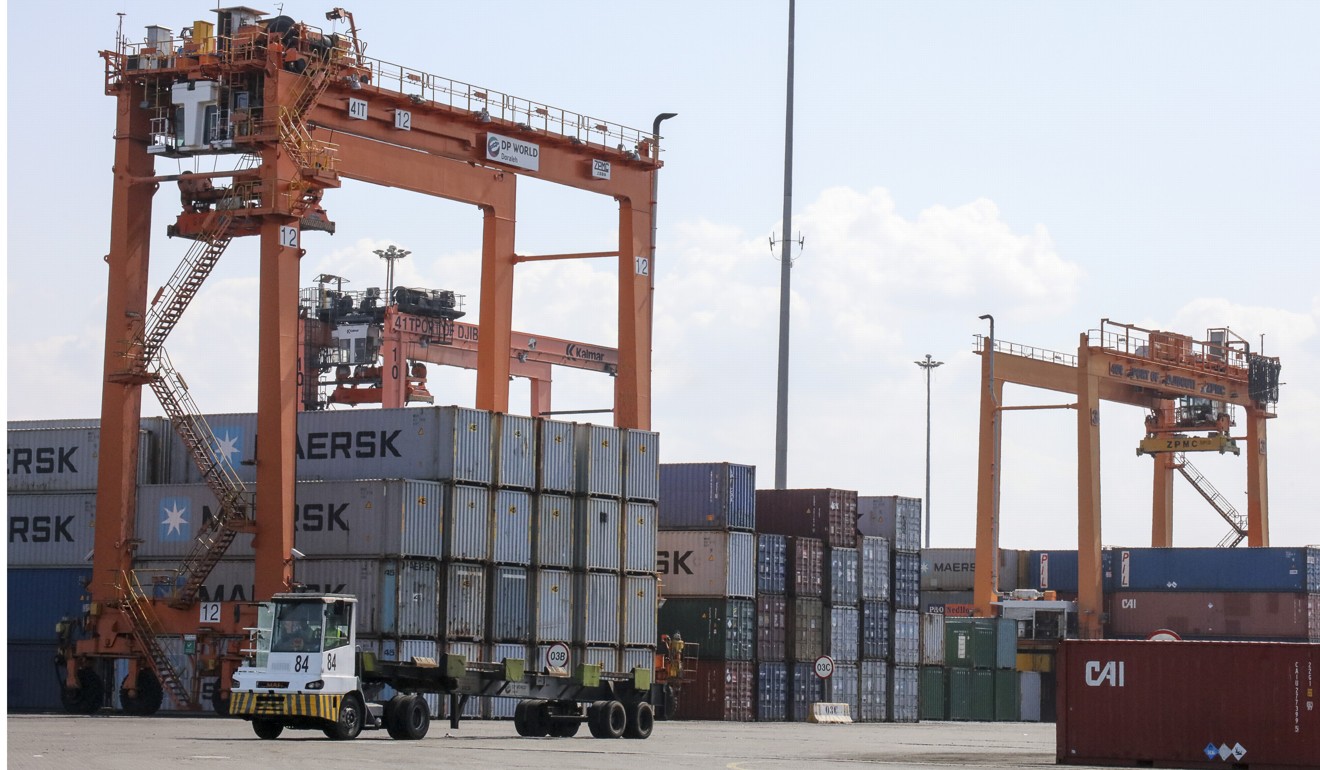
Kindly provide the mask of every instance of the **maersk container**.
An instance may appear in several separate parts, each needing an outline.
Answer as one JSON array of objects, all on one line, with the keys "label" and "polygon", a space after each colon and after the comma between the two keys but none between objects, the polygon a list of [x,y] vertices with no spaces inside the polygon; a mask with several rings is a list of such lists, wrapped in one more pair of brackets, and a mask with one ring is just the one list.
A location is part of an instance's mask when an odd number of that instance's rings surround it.
[{"label": "maersk container", "polygon": [[857,493],[853,490],[823,489],[767,490],[756,491],[757,530],[763,532],[822,539],[830,547],[856,547]]},{"label": "maersk container", "polygon": [[856,662],[860,657],[860,621],[858,608],[836,606],[828,609],[830,621],[826,647],[826,654],[832,657],[836,662]]},{"label": "maersk container", "polygon": [[825,625],[828,621],[825,616],[823,603],[820,599],[804,597],[794,597],[789,600],[787,609],[788,627],[788,660],[799,662],[811,662],[824,653]]},{"label": "maersk container", "polygon": [[[975,564],[975,549],[967,548],[922,549],[920,567],[920,591],[970,591],[974,589]],[[1009,549],[1000,549],[998,584],[1000,592],[1010,592],[1021,587],[1020,576],[1021,552]]]},{"label": "maersk container", "polygon": [[915,610],[920,607],[920,553],[897,551],[892,554],[892,559],[894,572],[892,584],[894,605],[896,609]]},{"label": "maersk container", "polygon": [[754,656],[757,615],[755,602],[751,600],[716,598],[668,598],[658,611],[658,632],[672,636],[680,633],[685,643],[696,643],[697,649],[688,648],[684,656],[694,654],[701,659],[720,660],[752,660]]},{"label": "maersk container", "polygon": [[1320,624],[1320,594],[1261,592],[1120,591],[1107,597],[1108,611],[1107,637],[1146,639],[1157,630],[1172,630],[1184,639],[1221,639],[1306,641],[1320,642],[1315,632]]},{"label": "maersk container", "polygon": [[776,722],[785,721],[787,714],[787,704],[789,699],[788,684],[788,666],[782,662],[768,662],[762,661],[757,664],[756,720],[762,722]]},{"label": "maersk container", "polygon": [[11,567],[83,567],[89,564],[88,555],[93,549],[96,495],[92,493],[76,494],[11,494],[7,496],[9,542],[7,563]]},{"label": "maersk container", "polygon": [[897,665],[891,667],[888,672],[889,682],[889,722],[918,722],[919,694],[918,668],[906,666]]},{"label": "maersk container", "polygon": [[698,660],[694,662],[695,671],[691,676],[692,681],[684,683],[677,718],[682,719],[729,721],[752,721],[755,717],[754,704],[757,692],[755,681],[756,668],[754,663],[743,661]]},{"label": "maersk container", "polygon": [[874,601],[889,601],[892,595],[891,588],[891,563],[889,541],[883,537],[871,536],[859,537],[860,571],[859,592],[861,600]]},{"label": "maersk container", "polygon": [[55,670],[54,663],[58,649],[53,639],[53,624],[51,630],[51,640],[39,642],[16,642],[11,639],[7,646],[7,709],[10,713],[29,711],[60,711],[62,707],[60,679]]},{"label": "maersk container", "polygon": [[683,463],[679,464],[660,464],[659,469],[660,526],[665,529],[711,529],[754,530],[756,522],[755,466],[729,463]]},{"label": "maersk container", "polygon": [[535,642],[568,642],[572,640],[574,612],[577,606],[576,587],[573,573],[565,570],[539,569],[533,574],[536,581],[536,609]]},{"label": "maersk container", "polygon": [[619,499],[592,497],[577,497],[575,501],[574,532],[575,542],[574,566],[579,569],[619,571],[621,567],[622,512]]},{"label": "maersk container", "polygon": [[537,419],[538,436],[536,445],[537,459],[537,482],[539,490],[568,493],[575,491],[576,481],[576,455],[574,443],[575,423],[543,419]]},{"label": "maersk container", "polygon": [[825,553],[823,540],[814,538],[788,537],[787,542],[788,570],[787,586],[790,596],[800,596],[821,597],[824,590]]},{"label": "maersk container", "polygon": [[99,430],[100,418],[58,418],[60,419],[10,420],[6,422],[7,430],[11,432],[22,430],[46,430],[64,428],[95,429]]},{"label": "maersk container", "polygon": [[442,522],[443,540],[442,557],[449,560],[488,561],[491,555],[490,522],[492,501],[491,490],[486,487],[464,484],[443,484],[443,501]]},{"label": "maersk container", "polygon": [[757,606],[756,635],[756,659],[762,661],[785,661],[787,652],[787,598],[781,595],[765,594],[758,594],[756,601]]},{"label": "maersk container", "polygon": [[624,433],[617,427],[588,424],[576,424],[574,437],[576,472],[576,490],[579,494],[603,496],[618,498],[623,495],[623,455]]},{"label": "maersk container", "polygon": [[1112,551],[1112,579],[1105,589],[1111,591],[1185,591],[1208,592],[1253,591],[1260,592],[1320,592],[1320,587],[1313,584],[1307,571],[1310,549],[1302,547],[1274,548],[1148,548],[1116,549]]},{"label": "maersk container", "polygon": [[492,529],[494,537],[492,545],[492,561],[499,563],[527,565],[531,563],[532,518],[534,507],[531,494],[522,490],[498,489],[493,492],[494,500],[492,515]]},{"label": "maersk container", "polygon": [[655,645],[658,639],[657,620],[657,580],[654,574],[648,575],[624,575],[623,580],[622,611],[622,636],[620,643],[624,645]]},{"label": "maersk container", "polygon": [[12,642],[54,642],[56,638],[56,624],[63,618],[74,620],[83,617],[85,586],[92,578],[92,569],[88,566],[75,568],[67,567],[9,568],[7,572],[7,593],[8,639]]},{"label": "maersk container", "polygon": [[861,604],[860,619],[860,654],[863,659],[883,660],[889,657],[890,642],[891,608],[889,602],[866,601]]},{"label": "maersk container", "polygon": [[573,641],[580,645],[619,645],[621,633],[621,577],[619,573],[591,572],[575,574],[576,592],[579,602],[573,612]]},{"label": "maersk container", "polygon": [[548,493],[539,493],[536,500],[537,514],[537,528],[535,536],[535,563],[542,567],[553,567],[572,568],[574,558],[574,502],[570,496]]},{"label": "maersk container", "polygon": [[912,610],[895,610],[892,620],[892,629],[891,652],[893,664],[900,666],[915,666],[919,664],[920,658],[920,614]]},{"label": "maersk container", "polygon": [[[7,430],[7,488],[10,493],[39,493],[93,491],[97,488],[100,428],[62,427],[24,430]],[[145,418],[139,432],[136,480],[140,485],[159,481],[159,448],[162,439],[154,432],[162,429],[158,418]]]},{"label": "maersk container", "polygon": [[686,597],[695,596],[753,598],[756,590],[756,535],[744,532],[680,530],[660,530],[657,534],[657,566],[668,597]]},{"label": "maersk container", "polygon": [[525,644],[531,641],[534,620],[530,594],[532,578],[527,568],[513,566],[494,566],[491,571],[491,582],[490,599],[491,611],[490,640],[496,642],[517,642]]},{"label": "maersk container", "polygon": [[1320,681],[1320,645],[1283,643],[1103,641],[1068,640],[1059,647],[1057,748],[1056,761],[1063,764],[1194,767],[1320,768],[1320,709],[1314,706]]},{"label": "maersk container", "polygon": [[[946,690],[946,684],[949,674],[948,670],[937,666],[922,666],[919,671],[919,720],[924,721],[939,721],[951,719],[947,708],[948,702]],[[959,671],[957,675],[962,678],[964,671]],[[965,719],[967,715],[959,717]]]},{"label": "maersk container", "polygon": [[788,570],[787,538],[781,535],[760,534],[756,536],[757,548],[757,594],[784,594],[786,590],[786,578]]},{"label": "maersk container", "polygon": [[638,572],[653,575],[657,573],[657,515],[656,504],[651,502],[626,502],[624,506],[623,525],[623,568],[625,572]]},{"label": "maersk container", "polygon": [[493,433],[498,437],[494,459],[495,475],[493,482],[498,487],[532,490],[536,485],[536,466],[537,462],[536,441],[537,431],[535,418],[496,412],[493,416]]},{"label": "maersk container", "polygon": [[921,666],[944,666],[946,661],[945,644],[946,644],[945,617],[941,614],[933,614],[925,613],[920,616],[921,631],[920,636],[921,643],[920,662]]},{"label": "maersk container", "polygon": [[882,661],[863,660],[859,664],[859,700],[858,715],[853,718],[859,722],[882,722],[887,720],[888,678],[888,665]]},{"label": "maersk container", "polygon": [[918,552],[921,548],[922,516],[921,499],[897,496],[858,496],[857,501],[857,520],[856,527],[859,534],[866,536],[880,536],[888,539],[893,550]]},{"label": "maersk container", "polygon": [[659,498],[658,445],[658,433],[636,429],[624,429],[624,455],[623,460],[624,482],[623,490],[625,499],[655,503]]},{"label": "maersk container", "polygon": [[832,548],[827,551],[828,566],[825,572],[827,579],[826,594],[829,604],[836,606],[856,606],[859,600],[859,554],[857,548]]},{"label": "maersk container", "polygon": [[[197,596],[199,602],[246,602],[255,601],[255,568],[252,558],[226,557],[216,564],[198,589]],[[169,599],[177,589],[182,588],[186,580],[177,573],[181,561],[172,559],[136,559],[133,564],[135,575],[145,592],[153,598]]]},{"label": "maersk container", "polygon": [[797,662],[789,665],[790,673],[790,693],[788,710],[790,721],[805,722],[811,713],[811,704],[824,701],[824,681],[816,675],[813,662]]}]

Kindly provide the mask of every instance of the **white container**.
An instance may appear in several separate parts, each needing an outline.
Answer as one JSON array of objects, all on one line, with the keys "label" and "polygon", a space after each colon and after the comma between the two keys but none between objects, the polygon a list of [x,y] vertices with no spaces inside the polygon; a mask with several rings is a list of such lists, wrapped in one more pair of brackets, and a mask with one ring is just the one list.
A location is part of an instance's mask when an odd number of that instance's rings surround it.
[{"label": "white container", "polygon": [[89,556],[93,548],[96,496],[93,492],[77,494],[11,494],[7,496],[9,542],[7,562],[9,566],[78,567],[91,567]]},{"label": "white container", "polygon": [[657,578],[653,575],[628,575],[623,578],[622,619],[622,636],[621,643],[625,645],[655,645],[658,639],[657,624]]},{"label": "white container", "polygon": [[495,485],[506,488],[533,489],[536,483],[536,421],[532,417],[495,413],[494,418],[494,433],[498,437],[495,456]]},{"label": "white container", "polygon": [[944,616],[940,614],[921,614],[920,619],[920,642],[921,646],[920,657],[920,663],[924,666],[943,666],[945,662],[945,639]]},{"label": "white container", "polygon": [[491,516],[494,539],[492,546],[492,561],[496,563],[528,565],[531,561],[532,519],[534,506],[530,492],[508,489],[499,489],[494,492],[494,504]]},{"label": "white container", "polygon": [[575,540],[575,555],[574,566],[579,569],[618,571],[621,566],[622,517],[620,503],[616,498],[578,497],[575,501],[574,536]]},{"label": "white container", "polygon": [[633,429],[625,429],[624,434],[624,496],[630,500],[657,502],[659,495],[658,432]]},{"label": "white container", "polygon": [[859,539],[861,580],[859,585],[861,601],[889,601],[891,597],[891,562],[888,542],[884,537],[864,536]]},{"label": "white container", "polygon": [[535,535],[534,562],[537,566],[571,568],[574,560],[574,500],[566,495],[542,492],[536,496],[537,518],[537,526]]},{"label": "white container", "polygon": [[669,597],[727,597],[750,598],[755,597],[756,581],[756,549],[755,534],[746,532],[683,530],[660,530],[657,534],[657,570],[664,586],[663,593]]},{"label": "white container", "polygon": [[623,495],[623,455],[624,433],[616,427],[587,424],[577,424],[575,429],[576,473],[577,477],[576,490],[579,494],[618,497]]},{"label": "white container", "polygon": [[569,643],[573,636],[573,620],[576,607],[576,584],[573,573],[563,570],[539,569],[535,574],[537,602],[536,606],[535,641]]},{"label": "white container", "polygon": [[619,645],[621,633],[621,577],[618,573],[590,572],[576,574],[578,603],[573,614],[573,641],[580,645]]},{"label": "white container", "polygon": [[485,561],[490,558],[490,536],[489,523],[492,503],[490,490],[484,487],[464,484],[444,484],[443,534],[443,558],[454,560]]},{"label": "white container", "polygon": [[631,674],[635,668],[639,668],[654,672],[655,662],[655,647],[625,647],[620,654],[620,673]]},{"label": "white container", "polygon": [[655,503],[643,502],[627,502],[624,509],[623,524],[623,569],[628,572],[638,572],[654,575],[656,571],[656,557],[657,507]]},{"label": "white container", "polygon": [[449,641],[483,641],[486,637],[486,602],[487,592],[486,569],[484,565],[455,562],[445,564],[442,570],[444,599],[440,612],[442,621],[441,636]]},{"label": "white container", "polygon": [[576,424],[572,423],[543,419],[538,419],[536,451],[537,455],[537,482],[539,490],[567,493],[575,492],[576,480],[576,453],[574,435]]},{"label": "white container", "polygon": [[527,568],[512,566],[495,566],[491,571],[492,584],[490,589],[491,621],[488,636],[494,642],[519,642],[525,644],[530,641],[534,622],[531,601],[532,578]]},{"label": "white container", "polygon": [[[97,488],[100,439],[100,427],[60,427],[20,430],[12,429],[12,422],[7,434],[7,488],[10,493],[37,493],[93,491]],[[158,480],[159,448],[163,437],[157,435],[163,428],[163,422],[157,418],[143,419],[138,441],[137,484],[153,483]]]}]

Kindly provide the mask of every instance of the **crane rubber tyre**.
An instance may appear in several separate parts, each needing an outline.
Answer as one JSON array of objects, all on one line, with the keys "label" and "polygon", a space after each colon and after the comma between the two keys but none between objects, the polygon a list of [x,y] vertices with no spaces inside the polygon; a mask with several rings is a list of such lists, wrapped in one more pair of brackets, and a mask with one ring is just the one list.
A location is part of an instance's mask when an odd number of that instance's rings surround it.
[{"label": "crane rubber tyre", "polygon": [[120,698],[122,711],[127,714],[137,716],[150,716],[156,713],[162,705],[164,693],[159,680],[155,673],[148,669],[139,669],[136,680],[136,694],[130,695],[126,680],[120,691]]},{"label": "crane rubber tyre", "polygon": [[404,701],[397,705],[395,711],[396,725],[401,735],[396,737],[403,740],[420,740],[428,734],[431,717],[428,705],[423,695],[414,694],[406,697]]},{"label": "crane rubber tyre", "polygon": [[253,719],[252,724],[253,729],[257,737],[263,740],[273,740],[279,737],[284,729],[283,724],[271,720],[259,719]]},{"label": "crane rubber tyre", "polygon": [[625,709],[621,702],[614,700],[607,701],[597,701],[592,704],[589,711],[590,718],[588,723],[593,737],[613,739],[621,737],[627,725],[627,717]]},{"label": "crane rubber tyre", "polygon": [[72,689],[61,686],[61,702],[66,712],[73,714],[91,715],[97,712],[103,704],[105,691],[103,682],[98,674],[90,668],[80,668],[76,674],[78,686]]},{"label": "crane rubber tyre", "polygon": [[358,737],[362,730],[364,713],[361,699],[354,693],[349,693],[341,699],[338,717],[334,725],[323,730],[326,735],[333,740],[352,740]]},{"label": "crane rubber tyre", "polygon": [[645,739],[650,737],[654,727],[654,710],[650,703],[642,701],[625,706],[627,720],[625,729],[623,733],[623,738],[636,739]]}]

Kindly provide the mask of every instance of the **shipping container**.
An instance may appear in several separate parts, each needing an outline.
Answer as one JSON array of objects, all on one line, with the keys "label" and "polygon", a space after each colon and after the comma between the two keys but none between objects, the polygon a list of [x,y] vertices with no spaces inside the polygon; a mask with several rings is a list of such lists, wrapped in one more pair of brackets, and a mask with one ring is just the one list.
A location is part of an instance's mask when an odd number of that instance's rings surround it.
[{"label": "shipping container", "polygon": [[887,720],[888,716],[887,702],[888,698],[888,666],[885,662],[877,660],[864,660],[859,663],[859,712],[854,721],[863,722],[882,722]]},{"label": "shipping container", "polygon": [[12,638],[7,647],[7,710],[12,713],[26,711],[62,711],[60,672],[55,665],[57,650],[55,641],[35,642],[14,642]]},{"label": "shipping container", "polygon": [[825,552],[823,540],[814,538],[789,537],[787,540],[786,553],[788,557],[788,576],[785,582],[790,596],[821,597],[824,590]]},{"label": "shipping container", "polygon": [[802,662],[811,662],[824,653],[825,625],[828,621],[824,613],[824,605],[820,599],[805,597],[791,597],[787,603],[788,637],[787,653],[789,661]]},{"label": "shipping container", "polygon": [[[507,660],[522,660],[526,671],[536,671],[534,656],[525,644],[491,644],[488,654],[489,660],[497,663]],[[511,697],[490,697],[482,699],[482,717],[490,719],[512,719],[520,699]]]},{"label": "shipping container", "polygon": [[651,646],[641,647],[623,647],[620,652],[620,672],[627,674],[633,673],[635,669],[643,669],[655,673],[655,647],[653,643]]},{"label": "shipping container", "polygon": [[683,463],[679,464],[660,464],[659,469],[660,527],[664,529],[726,529],[751,531],[755,528],[756,516],[755,466],[726,463]]},{"label": "shipping container", "polygon": [[822,539],[829,547],[856,547],[857,495],[855,491],[832,489],[766,489],[756,491],[757,531]]},{"label": "shipping container", "polygon": [[730,721],[751,721],[755,718],[756,674],[755,664],[747,661],[715,660],[700,660],[692,662],[695,669],[691,681],[684,684],[681,691],[677,717],[683,719]]},{"label": "shipping container", "polygon": [[783,662],[767,662],[763,661],[757,664],[757,681],[756,720],[762,722],[778,722],[785,721],[787,717],[787,706],[789,698],[788,685],[788,665]]},{"label": "shipping container", "polygon": [[920,592],[919,609],[924,614],[946,614],[946,605],[970,605],[974,603],[974,593],[970,591],[924,591]]},{"label": "shipping container", "polygon": [[757,546],[757,594],[783,594],[787,591],[786,578],[788,571],[787,538],[781,535],[765,534],[757,534],[756,538]]},{"label": "shipping container", "polygon": [[848,708],[848,714],[855,721],[860,712],[859,693],[859,667],[857,662],[845,663],[836,662],[832,674],[825,682],[825,697],[827,702],[847,704]]},{"label": "shipping container", "polygon": [[78,620],[84,613],[84,586],[91,580],[92,570],[90,566],[77,568],[65,567],[11,568],[7,570],[7,617],[8,641],[13,642],[54,642],[56,638],[56,624],[63,619]]},{"label": "shipping container", "polygon": [[883,660],[889,658],[892,612],[891,606],[888,602],[874,601],[864,601],[861,606],[860,618],[861,628],[861,647],[860,652],[863,659]]},{"label": "shipping container", "polygon": [[[450,654],[463,655],[467,661],[484,662],[486,649],[481,645],[473,642],[463,642],[449,641],[430,647],[441,654]],[[481,698],[469,698],[460,711],[461,718],[474,719],[481,717]],[[449,714],[452,698],[441,695],[426,695],[427,698],[435,698],[438,702],[438,708],[433,713],[433,717],[446,718]],[[427,640],[405,640],[400,642],[400,654],[402,658],[409,645],[413,645],[415,650],[412,654],[424,655],[428,647]],[[433,703],[428,699],[428,706]]]},{"label": "shipping container", "polygon": [[658,432],[635,429],[623,429],[624,443],[623,469],[624,479],[623,494],[626,499],[654,503],[659,499],[659,491]]},{"label": "shipping container", "polygon": [[616,646],[620,643],[621,629],[621,574],[612,572],[591,572],[575,574],[576,593],[579,603],[574,611],[573,642],[579,645],[609,645]]},{"label": "shipping container", "polygon": [[576,491],[581,494],[620,498],[623,493],[623,455],[624,433],[617,427],[588,424],[576,424],[574,438],[576,458]]},{"label": "shipping container", "polygon": [[896,551],[892,553],[893,572],[892,585],[894,606],[898,609],[909,610],[916,610],[920,608],[920,569],[921,559],[920,554],[915,552]]},{"label": "shipping container", "polygon": [[577,606],[576,585],[573,573],[565,570],[539,569],[533,574],[536,581],[536,611],[535,642],[557,642],[566,643],[572,640],[574,612]]},{"label": "shipping container", "polygon": [[760,661],[785,661],[787,653],[787,633],[788,623],[787,612],[788,600],[786,596],[770,594],[758,594],[756,599],[757,607],[756,636],[756,659]]},{"label": "shipping container", "polygon": [[994,706],[994,721],[1021,721],[1020,693],[1019,688],[1019,672],[1011,669],[998,669],[993,672]]},{"label": "shipping container", "polygon": [[892,598],[891,583],[891,573],[892,569],[889,544],[888,540],[882,537],[866,536],[859,538],[860,566],[860,578],[859,587],[860,599],[864,601],[888,601]]},{"label": "shipping container", "polygon": [[[919,673],[919,720],[924,721],[939,721],[951,719],[948,709],[947,683],[950,671],[938,666],[921,666]],[[961,670],[957,675],[961,677],[967,670]],[[965,719],[966,715],[959,717]]]},{"label": "shipping container", "polygon": [[1275,643],[1207,642],[1085,641],[1064,641],[1059,650],[1057,761],[1062,764],[1114,764],[1187,767],[1320,768],[1320,708],[1314,708],[1316,690],[1320,687],[1320,645]]},{"label": "shipping container", "polygon": [[1026,722],[1042,722],[1042,673],[1035,671],[1019,671],[1018,675],[1019,693],[1019,720]]},{"label": "shipping container", "polygon": [[[100,428],[65,427],[21,430],[10,428],[7,435],[7,489],[9,493],[59,493],[93,491],[97,488]],[[153,432],[163,430],[158,419],[147,418],[142,421],[143,429],[139,431],[137,470],[137,484],[154,483],[159,480],[160,446],[162,437]]]},{"label": "shipping container", "polygon": [[891,656],[894,664],[900,666],[917,666],[920,661],[920,615],[916,611],[896,609],[893,614],[892,625]]},{"label": "shipping container", "polygon": [[600,497],[576,497],[575,502],[574,529],[575,547],[575,567],[579,569],[617,571],[621,569],[622,535],[622,516],[620,500]]},{"label": "shipping container", "polygon": [[920,662],[922,666],[942,666],[946,664],[945,642],[946,644],[945,619],[942,614],[922,614],[920,618],[921,632],[921,657]]},{"label": "shipping container", "polygon": [[90,565],[89,556],[93,548],[96,495],[92,493],[72,494],[8,494],[7,499],[9,541],[7,563],[9,567],[84,567]]},{"label": "shipping container", "polygon": [[945,668],[947,680],[947,718],[952,721],[969,721],[973,720],[972,707],[972,675],[973,669],[969,668]]},{"label": "shipping container", "polygon": [[539,490],[566,493],[575,492],[576,482],[576,454],[574,442],[575,423],[541,419],[537,419],[538,437],[536,446],[537,458],[537,481]]},{"label": "shipping container", "polygon": [[467,484],[442,484],[443,492],[442,526],[443,536],[442,555],[446,560],[485,561],[491,558],[490,523],[492,496],[489,488]]},{"label": "shipping container", "polygon": [[575,670],[577,663],[600,666],[601,672],[618,672],[620,668],[619,658],[620,654],[619,648],[614,646],[596,645],[583,646],[579,645],[573,649],[573,657],[570,663],[570,671]]},{"label": "shipping container", "polygon": [[918,678],[918,668],[914,666],[891,666],[888,671],[889,683],[888,717],[890,722],[918,722],[919,685]]},{"label": "shipping container", "polygon": [[491,609],[489,639],[494,642],[516,642],[525,645],[532,640],[534,617],[531,603],[532,577],[527,568],[511,566],[496,566],[491,569],[490,605]]},{"label": "shipping container", "polygon": [[825,652],[838,663],[854,662],[860,659],[861,646],[860,633],[861,623],[858,608],[835,606],[828,609],[830,620]]},{"label": "shipping container", "polygon": [[1171,630],[1184,639],[1222,639],[1304,641],[1320,642],[1320,636],[1315,633],[1320,622],[1320,594],[1295,593],[1146,591],[1121,591],[1106,597],[1108,604],[1106,637],[1147,639],[1157,630]]},{"label": "shipping container", "polygon": [[491,528],[493,535],[491,550],[493,562],[498,563],[526,565],[531,563],[531,536],[533,509],[532,495],[525,491],[509,489],[499,489],[494,492]]},{"label": "shipping container", "polygon": [[655,645],[658,639],[657,594],[657,577],[653,574],[648,575],[624,575],[623,580],[622,617],[622,635],[620,643],[624,645]]},{"label": "shipping container", "polygon": [[1106,587],[1109,591],[1275,592],[1320,592],[1320,587],[1309,578],[1308,556],[1314,561],[1314,548],[1258,548],[1148,548],[1114,549],[1112,553],[1112,579]]},{"label": "shipping container", "polygon": [[835,606],[856,606],[859,600],[859,551],[855,548],[829,548],[826,554],[828,565],[825,571],[827,582],[825,590],[828,603]]},{"label": "shipping container", "polygon": [[744,532],[682,530],[660,530],[657,534],[657,564],[666,597],[717,596],[751,598],[755,596],[756,576],[756,535]]},{"label": "shipping container", "polygon": [[945,659],[948,666],[958,668],[972,668],[991,669],[996,666],[998,633],[993,618],[953,618],[945,617]]},{"label": "shipping container", "polygon": [[806,722],[811,712],[811,704],[824,701],[824,681],[816,674],[814,664],[809,662],[789,663],[789,698],[788,711],[789,721]]},{"label": "shipping container", "polygon": [[574,560],[574,504],[571,497],[552,493],[539,493],[537,497],[536,504],[538,512],[535,552],[535,562],[537,566],[571,568]]},{"label": "shipping container", "polygon": [[495,472],[493,482],[497,487],[530,490],[536,487],[536,469],[537,461],[536,442],[537,430],[535,418],[494,412],[492,431],[498,438],[495,448],[494,466]]},{"label": "shipping container", "polygon": [[696,654],[700,659],[748,661],[753,659],[755,650],[756,616],[756,604],[754,600],[720,598],[671,598],[659,608],[658,616],[659,632],[673,636],[680,633],[685,643],[698,645]]},{"label": "shipping container", "polygon": [[623,569],[627,572],[638,572],[653,575],[657,572],[657,513],[656,504],[652,502],[630,502],[624,504],[623,529]]},{"label": "shipping container", "polygon": [[996,671],[992,669],[971,669],[971,717],[973,721],[985,722],[994,721],[996,704],[995,693]]},{"label": "shipping container", "polygon": [[[443,603],[440,609],[440,638],[451,641],[483,641],[487,638],[486,623],[487,570],[484,565],[455,562],[441,565]],[[401,583],[400,605],[403,605],[403,587]]]},{"label": "shipping container", "polygon": [[[1023,567],[1024,587],[1043,591],[1052,590],[1059,594],[1076,595],[1078,591],[1078,565],[1077,550],[1052,550],[1050,551],[1031,551],[1027,553]],[[1113,588],[1113,551],[1106,549],[1101,552],[1102,585],[1108,588]]]},{"label": "shipping container", "polygon": [[[921,550],[921,577],[920,588],[923,593],[929,591],[972,591],[974,587],[975,565],[975,548],[937,548]],[[998,590],[1002,593],[1008,593],[1021,587],[1020,577],[1022,552],[1008,549],[999,549]]]},{"label": "shipping container", "polygon": [[858,496],[857,501],[857,531],[863,536],[878,536],[887,538],[893,550],[917,552],[921,549],[922,520],[922,506],[921,499],[897,496]]},{"label": "shipping container", "polygon": [[[252,558],[226,557],[217,563],[197,590],[198,602],[246,602],[255,600],[255,570]],[[167,599],[186,584],[186,578],[178,574],[180,560],[172,559],[136,559],[133,564],[135,577],[148,595],[157,599]]]}]

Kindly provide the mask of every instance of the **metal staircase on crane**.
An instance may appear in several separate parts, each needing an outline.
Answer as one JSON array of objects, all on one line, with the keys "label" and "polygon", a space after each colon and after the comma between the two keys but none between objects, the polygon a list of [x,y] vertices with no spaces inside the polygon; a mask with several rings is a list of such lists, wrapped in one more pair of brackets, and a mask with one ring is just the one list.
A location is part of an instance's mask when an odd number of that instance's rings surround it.
[{"label": "metal staircase on crane", "polygon": [[159,642],[162,627],[135,574],[131,571],[124,571],[120,577],[121,608],[128,614],[134,639],[147,652],[151,666],[162,686],[168,689],[184,709],[192,708],[192,700],[180,677]]},{"label": "metal staircase on crane", "polygon": [[1174,466],[1228,523],[1232,529],[1218,544],[1219,547],[1235,547],[1248,535],[1248,523],[1245,517],[1220,494],[1204,475],[1186,459],[1185,453],[1176,453],[1174,457]]}]

